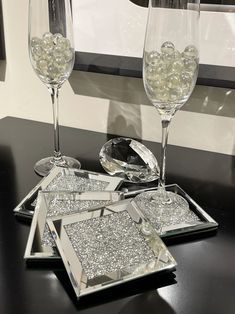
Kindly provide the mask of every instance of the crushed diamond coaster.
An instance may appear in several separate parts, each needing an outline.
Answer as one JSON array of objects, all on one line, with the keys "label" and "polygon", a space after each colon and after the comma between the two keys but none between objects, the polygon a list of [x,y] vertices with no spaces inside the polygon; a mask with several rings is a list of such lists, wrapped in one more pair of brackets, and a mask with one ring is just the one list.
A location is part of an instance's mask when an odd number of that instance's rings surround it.
[{"label": "crushed diamond coaster", "polygon": [[90,279],[123,269],[123,268],[148,263],[156,259],[156,258],[152,250],[148,245],[133,221],[127,211],[116,213],[97,218],[94,218],[70,224],[63,226],[80,261],[87,277]]},{"label": "crushed diamond coaster", "polygon": [[93,179],[81,177],[74,175],[62,175],[60,172],[51,182],[47,187],[45,190],[50,191],[66,190],[75,191],[93,191],[97,190],[101,191],[104,190],[108,186],[109,182]]},{"label": "crushed diamond coaster", "polygon": [[[74,175],[64,175],[60,172],[50,183],[44,191],[82,191],[80,192],[89,191],[101,191],[105,190],[109,183],[109,182],[93,179],[81,177]],[[98,205],[106,205],[108,201],[87,200],[82,201],[60,200],[55,199],[50,202],[48,208],[47,217],[56,217],[60,215],[66,215],[76,213]],[[46,246],[54,247],[56,246],[49,229],[46,223],[44,230],[41,245]]]},{"label": "crushed diamond coaster", "polygon": [[[90,208],[98,206],[103,206],[108,204],[111,202],[108,200],[75,200],[77,201],[71,200],[58,199],[54,198],[49,204],[47,214],[47,218],[50,217],[57,217],[63,215],[67,215],[81,212]],[[53,238],[52,239],[51,233],[47,224],[45,224],[45,226],[41,243],[44,246],[55,247],[56,245]]]},{"label": "crushed diamond coaster", "polygon": [[143,213],[145,216],[155,228],[156,230],[160,230],[165,227],[173,226],[178,225],[183,223],[188,224],[200,223],[200,221],[203,223],[200,219],[189,207],[186,203],[179,201],[173,204],[178,206],[172,208],[171,204],[160,204],[157,199],[154,199],[154,191],[150,191],[146,192],[140,194],[136,196],[134,200],[138,207]]}]

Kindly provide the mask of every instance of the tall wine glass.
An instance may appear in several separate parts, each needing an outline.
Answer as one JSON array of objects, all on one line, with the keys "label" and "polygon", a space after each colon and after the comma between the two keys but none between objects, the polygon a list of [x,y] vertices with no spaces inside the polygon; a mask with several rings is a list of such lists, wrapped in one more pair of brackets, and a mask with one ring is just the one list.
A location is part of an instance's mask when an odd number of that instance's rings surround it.
[{"label": "tall wine glass", "polygon": [[176,193],[166,191],[165,186],[166,160],[166,149],[168,137],[168,129],[171,121],[176,112],[184,105],[189,98],[195,86],[198,73],[199,55],[198,41],[199,25],[199,0],[149,0],[148,18],[145,39],[143,59],[143,80],[146,93],[149,99],[160,115],[162,126],[162,139],[161,162],[160,176],[158,188],[155,192],[151,192],[143,193],[137,196],[137,201],[141,203],[143,208],[150,201],[155,208],[169,209],[176,214],[189,207],[187,201]]},{"label": "tall wine glass", "polygon": [[54,140],[54,156],[42,159],[35,164],[34,169],[39,175],[46,176],[54,165],[66,166],[76,168],[80,168],[80,162],[74,158],[63,156],[60,151],[59,132],[58,105],[58,98],[60,89],[62,85],[68,78],[72,71],[74,63],[74,50],[73,33],[72,16],[70,4],[70,0],[29,0],[29,33],[28,40],[29,54],[32,66],[36,74],[46,86],[50,92],[53,110]]}]

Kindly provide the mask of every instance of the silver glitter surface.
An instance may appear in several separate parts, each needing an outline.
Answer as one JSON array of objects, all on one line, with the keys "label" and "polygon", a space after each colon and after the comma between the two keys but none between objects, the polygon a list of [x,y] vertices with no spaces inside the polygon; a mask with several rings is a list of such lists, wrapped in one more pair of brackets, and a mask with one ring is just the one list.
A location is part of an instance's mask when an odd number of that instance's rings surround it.
[{"label": "silver glitter surface", "polygon": [[174,226],[182,224],[191,224],[200,223],[200,219],[189,207],[188,203],[184,198],[179,195],[172,192],[167,192],[168,197],[171,198],[172,202],[168,204],[167,203],[163,203],[161,197],[157,197],[159,196],[157,191],[151,191],[147,192],[141,193],[135,197],[134,201],[139,209],[142,211],[145,216],[159,233],[161,234],[163,228],[165,227]]},{"label": "silver glitter surface", "polygon": [[[46,191],[80,191],[82,192],[87,191],[101,191],[105,190],[109,183],[109,182],[81,177],[75,175],[69,174],[65,175],[60,172],[49,184],[45,190]],[[50,202],[48,208],[47,217],[56,217],[60,215],[67,215],[80,212],[87,209],[95,206],[107,204],[107,201],[103,201],[89,200],[80,201],[62,200],[55,199]],[[49,228],[46,223],[42,239],[42,245],[44,246],[55,247],[56,245],[51,235]]]},{"label": "silver glitter surface", "polygon": [[[93,208],[97,206],[104,206],[110,203],[110,200],[71,200],[57,199],[55,198],[49,202],[47,213],[47,218],[50,217],[57,217],[63,215],[68,215],[81,212],[90,208]],[[52,239],[51,233],[47,224],[45,224],[45,227],[41,243],[44,246],[55,247],[56,245],[53,238]]]},{"label": "silver glitter surface", "polygon": [[45,190],[50,191],[68,190],[71,191],[95,191],[99,190],[100,191],[105,190],[105,189],[109,184],[109,182],[93,179],[81,177],[74,175],[68,174],[70,175],[62,175],[60,172],[50,183]]},{"label": "silver glitter surface", "polygon": [[70,224],[64,226],[66,232],[76,253],[84,271],[89,280],[96,277],[120,270],[127,267],[148,263],[156,259],[154,253],[148,245],[133,221],[127,211],[116,213],[97,218],[94,218]]},{"label": "silver glitter surface", "polygon": [[56,199],[56,198],[51,201],[50,201],[47,212],[47,217],[57,217],[61,215],[67,215],[76,213],[81,212],[90,208],[93,208],[98,206],[102,206],[106,205],[110,203],[110,200],[76,200]]}]

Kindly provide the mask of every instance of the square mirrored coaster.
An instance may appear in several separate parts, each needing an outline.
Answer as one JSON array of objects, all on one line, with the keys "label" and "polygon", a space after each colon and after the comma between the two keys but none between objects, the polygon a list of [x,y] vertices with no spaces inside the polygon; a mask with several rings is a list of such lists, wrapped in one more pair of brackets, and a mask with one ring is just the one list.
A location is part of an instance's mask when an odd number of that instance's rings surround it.
[{"label": "square mirrored coaster", "polygon": [[139,210],[131,206],[130,200],[124,200],[119,202],[81,213],[47,220],[50,229],[60,254],[77,297],[87,295],[135,279],[155,273],[174,271],[176,262],[156,232],[146,220]]},{"label": "square mirrored coaster", "polygon": [[25,259],[30,260],[53,260],[60,259],[55,243],[52,237],[46,221],[47,218],[52,218],[64,216],[91,210],[95,208],[113,203],[122,200],[124,195],[120,192],[100,191],[79,192],[59,191],[50,192],[48,191],[39,191],[36,207],[31,226],[27,244],[25,254]]},{"label": "square mirrored coaster", "polygon": [[147,189],[126,193],[126,196],[131,196],[134,198],[130,198],[131,205],[141,211],[146,218],[151,224],[162,238],[166,238],[166,239],[178,237],[182,237],[193,234],[203,233],[216,230],[218,227],[218,223],[199,206],[190,196],[177,185],[173,184],[174,185],[167,185],[165,190],[178,194],[186,200],[188,205],[183,208],[180,207],[174,208],[166,204],[161,206],[155,204],[154,195],[154,191],[158,188]]},{"label": "square mirrored coaster", "polygon": [[122,179],[99,173],[84,170],[80,170],[68,168],[58,167],[54,167],[51,172],[38,183],[28,194],[20,203],[14,210],[14,213],[19,216],[26,218],[32,218],[35,208],[37,196],[40,190],[55,191],[65,190],[72,191],[112,191],[117,190],[123,181]]}]

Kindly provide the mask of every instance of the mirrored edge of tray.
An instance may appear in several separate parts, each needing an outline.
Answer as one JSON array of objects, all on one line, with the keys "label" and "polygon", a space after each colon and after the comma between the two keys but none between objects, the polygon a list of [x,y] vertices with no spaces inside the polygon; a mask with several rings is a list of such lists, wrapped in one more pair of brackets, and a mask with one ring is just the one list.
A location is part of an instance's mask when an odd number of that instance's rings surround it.
[{"label": "mirrored edge of tray", "polygon": [[99,177],[99,181],[107,182],[107,186],[104,190],[111,191],[118,190],[124,180],[118,177],[113,177],[106,174],[85,170],[60,167],[54,167],[48,175],[42,179],[40,181],[23,199],[13,210],[15,216],[22,219],[31,220],[34,214],[38,192],[41,190],[46,190],[53,180],[59,175],[73,175],[77,176],[79,175],[92,176],[94,179]]}]

